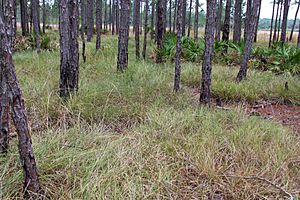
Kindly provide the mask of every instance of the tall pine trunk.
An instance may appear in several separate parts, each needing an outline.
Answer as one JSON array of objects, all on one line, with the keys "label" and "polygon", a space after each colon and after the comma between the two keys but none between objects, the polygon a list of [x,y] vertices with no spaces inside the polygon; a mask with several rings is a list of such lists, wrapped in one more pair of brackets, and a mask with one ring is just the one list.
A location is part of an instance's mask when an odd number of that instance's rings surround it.
[{"label": "tall pine trunk", "polygon": [[248,28],[249,28],[250,18],[252,10],[252,1],[254,0],[247,0],[246,9],[245,23],[243,24],[245,24],[244,31],[244,40],[246,41],[247,36],[249,31]]},{"label": "tall pine trunk", "polygon": [[105,2],[104,7],[104,29],[107,30],[108,29],[107,24],[107,0],[103,1]]},{"label": "tall pine trunk", "polygon": [[215,31],[216,31],[215,35],[215,39],[216,41],[220,41],[221,37],[221,33],[222,19],[223,2],[223,0],[219,0],[218,4],[218,8],[216,18],[216,24]]},{"label": "tall pine trunk", "polygon": [[236,43],[240,42],[241,38],[241,32],[242,16],[242,2],[244,1],[240,0],[236,0],[235,2],[234,11],[234,27],[233,38],[233,42]]},{"label": "tall pine trunk", "polygon": [[140,32],[140,0],[135,0],[135,5],[134,3],[135,11],[135,21],[134,25],[135,35],[135,47],[136,59],[139,59],[140,57],[140,36],[139,38]]},{"label": "tall pine trunk", "polygon": [[153,40],[155,37],[155,30],[154,26],[155,22],[154,23],[155,15],[155,0],[151,0],[151,39]]},{"label": "tall pine trunk", "polygon": [[277,34],[276,42],[279,42],[280,28],[281,30],[282,25],[281,21],[282,17],[283,1],[283,0],[281,2],[280,8],[279,19],[278,25],[279,23],[278,27]]},{"label": "tall pine trunk", "polygon": [[119,0],[117,0],[116,3],[116,34],[120,33],[119,32],[119,21],[120,23],[119,19],[120,21],[119,12]]},{"label": "tall pine trunk", "polygon": [[87,42],[91,42],[91,40],[93,36],[94,30],[94,18],[93,14],[94,8],[94,0],[87,0],[86,3],[86,18],[87,34]]},{"label": "tall pine trunk", "polygon": [[173,31],[174,33],[176,29],[176,25],[177,21],[176,23],[177,17],[176,19],[177,13],[177,0],[175,0],[174,4],[174,8],[173,23]]},{"label": "tall pine trunk", "polygon": [[189,8],[189,12],[188,25],[188,37],[190,37],[191,25],[192,11],[192,0],[190,0]]},{"label": "tall pine trunk", "polygon": [[182,13],[183,16],[182,17],[182,36],[185,36],[186,34],[186,14],[187,4],[187,0],[185,0],[184,2],[183,0],[182,10],[183,8]]},{"label": "tall pine trunk", "polygon": [[29,32],[28,27],[28,23],[27,8],[27,0],[20,0],[20,9],[21,19],[21,23],[22,35],[24,36],[28,35]]},{"label": "tall pine trunk", "polygon": [[300,48],[300,22],[299,24],[298,36],[297,47]]},{"label": "tall pine trunk", "polygon": [[101,31],[102,19],[102,0],[96,0],[96,30],[97,34],[96,41],[96,50],[100,49],[101,47],[101,33],[102,29]]},{"label": "tall pine trunk", "polygon": [[260,4],[259,9],[257,21],[255,25],[254,40],[254,42],[257,42],[258,31],[259,21],[261,10],[261,4],[262,0],[260,0]]},{"label": "tall pine trunk", "polygon": [[43,24],[42,28],[43,34],[45,34],[46,26],[46,7],[45,0],[43,0],[43,16],[42,21],[43,19]]},{"label": "tall pine trunk", "polygon": [[[231,0],[226,0],[225,15],[223,30],[222,41],[227,42],[229,41],[230,27],[230,21],[231,5]],[[224,48],[224,52],[226,52],[227,54],[228,49],[226,45]]]},{"label": "tall pine trunk", "polygon": [[276,13],[275,24],[273,38],[273,43],[276,42],[277,34],[278,20],[280,5],[280,1],[278,0],[277,5],[277,9]]},{"label": "tall pine trunk", "polygon": [[8,0],[4,1],[4,22],[6,26],[6,29],[8,38],[8,42],[11,49],[13,52],[14,46],[14,42],[16,34],[16,19],[15,12],[16,4],[15,0]]},{"label": "tall pine trunk", "polygon": [[127,68],[128,64],[128,44],[129,34],[130,14],[130,0],[121,0],[120,20],[119,34],[118,43],[118,56],[117,67],[118,71],[124,72]]},{"label": "tall pine trunk", "polygon": [[[165,0],[158,0],[157,3],[157,20],[156,24],[157,30],[157,49],[159,50],[161,49],[163,45],[164,35],[164,28],[165,28],[164,24],[165,12],[165,8],[164,3],[165,5]],[[156,63],[160,63],[162,62],[162,58],[161,58],[160,54],[157,54],[156,61]]]},{"label": "tall pine trunk", "polygon": [[176,12],[177,18],[176,26],[177,36],[176,49],[175,66],[174,85],[174,91],[177,92],[179,91],[180,87],[181,66],[181,46],[182,28],[182,4],[184,0],[178,0],[177,5],[177,14]]},{"label": "tall pine trunk", "polygon": [[169,0],[169,30],[171,33],[172,27],[172,0]]},{"label": "tall pine trunk", "polygon": [[253,40],[255,28],[255,25],[257,21],[260,3],[260,0],[253,0],[253,4],[251,9],[250,16],[248,16],[249,22],[248,20],[247,26],[249,27],[246,27],[248,31],[247,35],[246,36],[244,52],[240,69],[236,79],[237,82],[239,82],[246,78],[247,74],[248,67],[248,63],[251,55]]},{"label": "tall pine trunk", "polygon": [[60,96],[64,98],[68,98],[72,92],[78,91],[79,64],[79,59],[78,42],[77,38],[78,34],[77,32],[78,24],[78,17],[77,0],[60,0],[60,22],[59,26],[60,36],[60,53],[61,57],[60,70]]},{"label": "tall pine trunk", "polygon": [[39,54],[41,46],[40,32],[40,28],[39,11],[39,0],[33,0],[31,1],[32,3],[32,15],[33,29],[35,37],[36,45],[36,49]]},{"label": "tall pine trunk", "polygon": [[215,9],[216,5],[215,0],[207,0],[207,12],[206,17],[205,38],[205,49],[202,66],[202,75],[200,91],[200,104],[210,105],[211,99],[211,80],[212,62],[212,58],[214,46],[214,38],[215,20],[215,16],[216,12]]},{"label": "tall pine trunk", "polygon": [[271,47],[272,39],[273,30],[274,18],[275,12],[276,0],[274,0],[273,3],[272,16],[270,29],[269,42],[269,49]]},{"label": "tall pine trunk", "polygon": [[143,50],[142,55],[144,60],[146,58],[147,42],[148,26],[148,16],[149,4],[149,0],[145,0],[145,12],[144,27],[144,37]]},{"label": "tall pine trunk", "polygon": [[297,20],[297,18],[300,6],[300,2],[299,0],[298,4],[295,16],[292,28],[289,39],[289,41],[291,41],[293,37],[295,27]]},{"label": "tall pine trunk", "polygon": [[20,158],[22,166],[24,173],[24,184],[23,186],[24,190],[25,198],[37,199],[41,189],[40,187],[35,158],[33,151],[32,144],[29,131],[28,123],[26,114],[24,102],[20,88],[12,58],[11,50],[8,44],[8,40],[5,28],[4,23],[0,15],[0,70],[6,84],[9,89],[10,103],[11,101],[12,118],[18,135],[19,141],[19,150]]},{"label": "tall pine trunk", "polygon": [[85,22],[84,24],[85,20],[84,21],[85,17],[85,0],[80,0],[81,2],[80,1],[81,5],[81,29],[80,31],[82,43],[82,55],[84,63],[86,62],[85,45],[86,47],[85,40]]},{"label": "tall pine trunk", "polygon": [[283,15],[281,31],[281,43],[284,44],[286,40],[287,36],[286,37],[287,33],[287,28],[288,16],[290,5],[290,1],[292,0],[284,0],[284,8]]},{"label": "tall pine trunk", "polygon": [[199,25],[199,0],[196,0],[195,5],[195,16],[194,31],[194,39],[197,43],[198,39]]}]

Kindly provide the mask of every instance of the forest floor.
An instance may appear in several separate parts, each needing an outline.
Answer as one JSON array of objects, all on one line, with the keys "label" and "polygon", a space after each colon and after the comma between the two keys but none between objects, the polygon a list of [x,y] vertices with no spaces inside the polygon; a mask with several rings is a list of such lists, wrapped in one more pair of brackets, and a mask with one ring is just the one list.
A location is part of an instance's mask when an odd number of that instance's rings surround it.
[{"label": "forest floor", "polygon": [[[200,82],[200,63],[182,63],[182,88],[178,94],[172,91],[174,67],[173,63],[154,64],[152,59],[135,61],[134,41],[131,37],[129,44],[129,68],[123,75],[116,71],[117,37],[103,36],[103,50],[96,52],[94,41],[87,44],[87,63],[80,63],[80,76],[79,91],[66,102],[58,97],[59,69],[59,50],[38,54],[29,50],[15,54],[14,58],[29,117],[34,148],[42,186],[48,199],[284,199],[290,195],[300,196],[300,138],[296,131],[284,125],[283,120],[290,119],[284,123],[291,123],[291,119],[299,120],[300,97],[300,79],[287,74],[275,75],[270,72],[262,72],[250,69],[247,79],[238,84],[234,82],[238,68],[213,64],[212,95],[218,102],[218,106],[204,107],[198,105],[199,92],[197,88]],[[12,137],[10,144],[10,149],[6,157],[0,157],[0,179],[2,183],[3,199],[15,199],[22,196],[22,169],[18,160],[17,137]],[[150,45],[148,56],[152,55],[153,47]],[[285,89],[285,82],[289,82],[289,90]]]}]

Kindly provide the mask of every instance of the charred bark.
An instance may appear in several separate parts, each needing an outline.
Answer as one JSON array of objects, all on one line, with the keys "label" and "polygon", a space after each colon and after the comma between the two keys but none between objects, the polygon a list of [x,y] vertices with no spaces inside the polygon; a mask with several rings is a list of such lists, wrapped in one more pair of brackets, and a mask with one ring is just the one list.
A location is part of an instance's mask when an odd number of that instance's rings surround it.
[{"label": "charred bark", "polygon": [[23,36],[27,36],[29,32],[28,27],[28,23],[27,8],[27,0],[20,0],[20,8],[21,20],[21,24],[22,34]]},{"label": "charred bark", "polygon": [[101,47],[101,32],[102,16],[102,0],[96,0],[96,30],[97,34],[96,41],[96,50],[100,49]]},{"label": "charred bark", "polygon": [[249,31],[247,35],[247,37],[245,41],[245,47],[241,65],[239,72],[237,76],[236,81],[239,82],[246,78],[247,74],[248,64],[250,57],[252,49],[253,40],[255,28],[255,24],[257,21],[260,3],[260,0],[253,0],[253,6],[251,10],[251,14],[249,18],[247,30]]},{"label": "charred bark", "polygon": [[287,35],[286,37],[287,33],[287,28],[288,16],[290,5],[290,0],[284,0],[284,8],[283,15],[281,31],[281,42],[283,45],[286,41]]},{"label": "charred bark", "polygon": [[262,0],[260,0],[259,7],[258,15],[257,20],[255,26],[254,38],[254,42],[257,42],[257,38],[258,32],[259,21],[261,10],[261,4]]},{"label": "charred bark", "polygon": [[82,43],[82,56],[84,63],[86,62],[86,58],[85,49],[86,45],[85,40],[85,22],[84,24],[85,20],[84,21],[85,17],[85,6],[84,2],[86,1],[82,0],[81,1],[81,27],[80,31]]},{"label": "charred bark", "polygon": [[190,0],[189,8],[189,12],[188,25],[188,37],[190,37],[191,25],[192,10],[192,0]]},{"label": "charred bark", "polygon": [[[230,21],[231,5],[231,0],[226,0],[225,16],[223,30],[222,41],[227,42],[229,41],[230,25]],[[224,52],[227,53],[228,49],[227,47],[228,46],[224,47]]]},{"label": "charred bark", "polygon": [[30,136],[24,102],[17,78],[15,69],[12,58],[12,54],[10,48],[8,44],[8,40],[2,17],[0,17],[0,68],[5,81],[9,90],[11,106],[12,114],[12,118],[18,135],[19,141],[19,150],[20,158],[24,173],[24,193],[26,198],[38,199],[39,193],[41,192],[35,159],[32,146],[32,142]]},{"label": "charred bark", "polygon": [[146,58],[147,42],[148,26],[148,16],[149,4],[149,0],[145,0],[145,12],[144,27],[144,37],[143,50],[142,55],[144,60]]},{"label": "charred bark", "polygon": [[177,5],[178,5],[177,10],[177,14],[176,12],[177,18],[176,28],[177,34],[176,50],[175,65],[174,84],[174,91],[177,92],[179,91],[180,87],[181,68],[181,46],[182,28],[182,4],[183,0],[178,0]]},{"label": "charred bark", "polygon": [[128,42],[129,34],[130,14],[130,0],[121,0],[120,20],[119,34],[118,43],[118,56],[117,67],[118,71],[123,72],[127,69],[128,65]]},{"label": "charred bark", "polygon": [[200,92],[200,104],[210,105],[211,99],[211,78],[212,62],[212,58],[214,46],[214,39],[215,19],[215,13],[216,15],[215,8],[215,0],[207,0],[207,12],[206,17],[205,38],[205,49],[202,67],[202,76]]},{"label": "charred bark", "polygon": [[182,10],[183,9],[182,13],[183,11],[182,16],[183,14],[182,21],[182,36],[185,36],[186,34],[186,14],[187,4],[187,0],[185,0],[183,2]]},{"label": "charred bark", "polygon": [[241,38],[241,32],[242,16],[242,2],[244,1],[240,0],[236,0],[235,2],[234,15],[234,27],[233,38],[233,42],[236,43],[240,42]]}]

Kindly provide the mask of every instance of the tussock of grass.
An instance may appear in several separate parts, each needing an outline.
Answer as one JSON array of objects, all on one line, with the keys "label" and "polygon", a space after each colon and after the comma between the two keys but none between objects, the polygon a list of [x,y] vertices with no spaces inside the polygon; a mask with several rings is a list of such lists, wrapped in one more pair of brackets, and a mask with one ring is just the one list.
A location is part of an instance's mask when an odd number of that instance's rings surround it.
[{"label": "tussock of grass", "polygon": [[[272,100],[277,101],[283,103],[285,102],[295,104],[300,104],[300,78],[286,74],[277,76],[270,72],[261,72],[254,70],[249,69],[247,79],[238,84],[234,81],[238,72],[238,68],[234,67],[229,67],[223,66],[213,65],[212,74],[213,72],[212,81],[212,92],[213,96],[226,100],[238,101],[239,100],[246,100],[250,102],[261,100]],[[201,74],[200,65],[196,65],[191,63],[187,63],[183,65],[183,69],[182,82],[187,85],[193,87],[199,87],[199,78]],[[287,91],[285,88],[285,83],[288,82],[289,89]]]},{"label": "tussock of grass", "polygon": [[[30,118],[32,130],[40,130],[32,133],[33,143],[43,189],[49,199],[169,199],[216,198],[220,196],[226,199],[282,198],[282,194],[275,189],[260,182],[226,178],[222,175],[230,174],[247,176],[258,174],[276,183],[293,193],[300,187],[298,161],[300,140],[284,127],[276,123],[256,117],[249,117],[241,110],[221,111],[196,106],[192,102],[190,95],[184,90],[177,94],[172,93],[173,68],[170,64],[156,65],[148,61],[135,61],[133,43],[130,39],[130,62],[128,71],[123,74],[116,73],[116,39],[111,37],[103,37],[104,50],[96,53],[93,44],[88,44],[88,63],[81,64],[79,92],[67,102],[60,101],[57,93],[59,72],[59,52],[43,52],[39,55],[29,52],[16,53],[15,59]],[[291,101],[299,102],[299,93],[294,93],[299,87],[297,80],[291,77],[275,76],[273,74],[250,71],[248,79],[239,85],[234,84],[236,69],[216,66],[214,69],[213,94],[226,99],[238,98],[252,100],[263,98],[286,98]],[[22,170],[19,164],[16,138],[11,141],[11,148],[6,157],[0,157],[0,178],[3,184],[4,199],[15,199],[22,196]],[[199,84],[199,67],[188,63],[183,65],[183,83],[191,87]],[[280,89],[287,79],[289,81],[290,93]]]}]

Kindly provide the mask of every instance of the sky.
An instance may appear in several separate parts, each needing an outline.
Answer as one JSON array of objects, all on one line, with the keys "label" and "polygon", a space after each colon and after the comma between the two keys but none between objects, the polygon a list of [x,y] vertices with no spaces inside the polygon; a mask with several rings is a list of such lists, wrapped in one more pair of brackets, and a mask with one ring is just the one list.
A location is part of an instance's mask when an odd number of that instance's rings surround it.
[{"label": "sky", "polygon": [[[262,6],[260,18],[271,18],[272,16],[272,11],[273,7],[272,2],[274,1],[270,0],[262,0]],[[295,14],[296,12],[297,6],[295,5],[291,5],[288,18],[290,19],[294,19]],[[200,0],[200,2],[205,4],[202,8],[206,7],[206,0]],[[300,18],[300,11],[298,14],[298,18]]]}]

